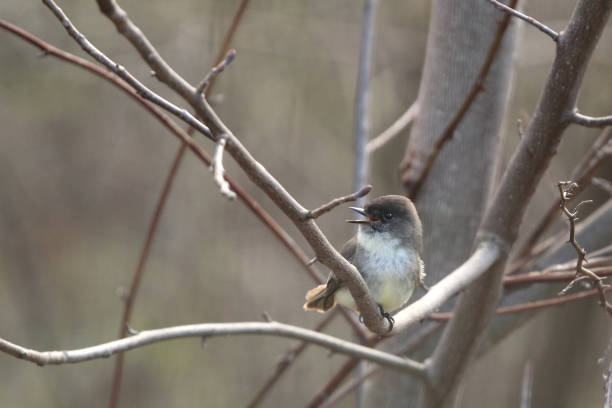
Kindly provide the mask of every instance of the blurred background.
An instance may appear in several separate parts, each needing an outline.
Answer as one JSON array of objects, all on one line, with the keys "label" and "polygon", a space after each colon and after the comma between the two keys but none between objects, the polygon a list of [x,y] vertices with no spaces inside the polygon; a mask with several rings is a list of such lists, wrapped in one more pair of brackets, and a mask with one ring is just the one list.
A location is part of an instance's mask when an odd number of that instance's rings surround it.
[{"label": "blurred background", "polygon": [[[129,286],[158,196],[179,142],[129,98],[97,77],[50,57],[41,57],[38,50],[3,30],[0,41],[0,337],[30,348],[43,350],[80,348],[117,338],[123,305],[121,295]],[[232,44],[238,53],[235,62],[220,76],[211,98],[218,113],[252,153],[303,205],[310,208],[351,191],[353,180],[353,111],[363,5],[353,0],[305,1],[252,0]],[[273,235],[239,201],[229,202],[220,196],[207,168],[189,152],[183,162],[161,220],[130,323],[137,330],[191,323],[260,320],[264,310],[276,320],[309,328],[315,326],[321,315],[302,312],[303,295],[314,283]],[[470,369],[462,407],[518,407],[523,366],[528,359],[534,366],[533,407],[595,407],[603,405],[602,376],[608,363],[598,364],[610,342],[610,321],[592,299],[541,314],[483,357]],[[121,399],[121,407],[245,406],[273,371],[280,356],[294,343],[284,338],[244,337],[208,339],[204,348],[197,338],[161,343],[127,353]],[[410,106],[417,94],[426,43],[430,1],[384,0],[379,7],[373,78],[372,135],[380,133]],[[239,0],[125,1],[120,3],[175,70],[196,85],[210,69]],[[64,366],[40,367],[0,354],[0,407],[103,407],[109,400],[113,359]],[[550,39],[531,27],[522,27],[516,59],[516,74],[505,128],[504,161],[517,143],[516,118],[528,123],[555,52]],[[179,98],[156,80],[134,50],[91,1],[66,0],[59,4],[88,39],[159,93],[184,106]],[[303,406],[346,359],[311,346],[269,395],[263,406]],[[565,179],[600,131],[570,127],[531,207],[526,225],[531,225],[557,195],[556,180]],[[579,103],[582,112],[594,116],[612,114],[612,27],[606,29],[587,73]],[[56,46],[87,58],[42,3],[7,0],[0,3],[0,16]],[[371,157],[372,197],[401,192],[397,170],[410,131],[406,131]],[[575,4],[569,0],[527,3],[527,11],[555,29],[562,30]],[[311,256],[311,252],[294,227],[227,157],[225,169],[279,221]],[[319,219],[319,226],[338,247],[352,234],[345,205]],[[343,319],[337,317],[326,332],[351,339],[351,331]],[[600,204],[608,197],[593,187],[583,194]],[[215,145],[199,136],[199,143],[211,153]],[[353,396],[344,399],[338,406],[354,406]],[[610,163],[598,175],[612,175]],[[566,228],[561,217],[556,228]]]}]

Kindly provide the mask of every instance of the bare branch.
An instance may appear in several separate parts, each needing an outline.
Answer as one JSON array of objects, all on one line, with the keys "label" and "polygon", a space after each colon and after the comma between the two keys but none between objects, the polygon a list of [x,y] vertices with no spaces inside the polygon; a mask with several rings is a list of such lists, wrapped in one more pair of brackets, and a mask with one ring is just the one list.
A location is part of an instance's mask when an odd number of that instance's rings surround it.
[{"label": "bare branch", "polygon": [[[590,297],[599,296],[599,292],[598,289],[592,289],[583,291],[570,295],[559,296],[554,298],[546,299],[509,306],[499,307],[495,312],[496,315],[504,315],[549,308],[558,306],[578,301]],[[453,313],[434,313],[429,316],[429,320],[440,321],[448,321],[453,315]],[[610,288],[605,288],[604,292],[610,291]]]},{"label": "bare branch", "polygon": [[418,103],[415,101],[394,123],[381,133],[367,143],[366,148],[367,154],[371,154],[392,140],[408,127],[414,120],[418,112]]},{"label": "bare branch", "polygon": [[605,372],[604,379],[605,382],[604,387],[604,403],[603,407],[606,408],[612,408],[612,362],[611,362],[606,373]]},{"label": "bare branch", "polygon": [[[345,362],[342,366],[317,394],[313,398],[307,405],[308,408],[320,407],[325,402],[340,385],[344,380],[357,366],[360,362],[358,358],[351,358]],[[393,354],[406,355],[424,342],[440,328],[444,325],[435,323],[434,325],[425,325],[422,327],[404,343],[400,349],[393,351]],[[374,347],[382,341],[382,337],[368,339],[366,346]]]},{"label": "bare branch", "polygon": [[[321,408],[333,406],[343,398],[354,390],[367,379],[381,372],[379,365],[374,367],[370,367],[357,377],[353,379],[337,390],[330,396],[326,400],[322,401]],[[429,338],[443,326],[443,324],[433,324],[428,327],[424,327],[421,329],[412,337],[408,341],[402,345],[401,349],[392,353],[398,355],[405,355],[409,353]],[[328,394],[334,391],[333,389],[328,389]]]},{"label": "bare branch", "polygon": [[612,196],[612,182],[609,181],[603,178],[596,177],[591,180],[591,181],[594,186],[598,187],[607,193]]},{"label": "bare branch", "polygon": [[[505,273],[511,274],[523,268],[527,263],[547,250],[559,240],[556,236],[549,239],[536,245],[537,242],[546,230],[557,217],[557,212],[561,201],[557,198],[549,207],[542,219],[535,228],[529,237],[516,252],[516,257]],[[575,193],[579,193],[589,182],[595,173],[612,153],[612,149],[608,148],[612,140],[612,128],[608,128],[603,130],[585,155],[571,172],[570,179],[575,180],[579,186]]]},{"label": "bare branch", "polygon": [[451,406],[463,374],[474,356],[486,329],[489,325],[500,297],[500,288],[503,282],[504,269],[511,246],[515,243],[528,203],[557,149],[564,131],[568,125],[565,113],[574,107],[589,62],[612,9],[612,2],[605,0],[579,0],[567,26],[559,36],[556,55],[530,124],[504,172],[493,197],[489,202],[477,234],[477,243],[491,238],[499,243],[500,253],[496,263],[487,274],[466,289],[461,295],[454,309],[455,316],[447,326],[428,365],[429,380],[423,390],[421,404],[422,408]]},{"label": "bare branch", "polygon": [[111,355],[167,340],[191,337],[204,338],[219,336],[254,335],[267,335],[292,338],[306,341],[323,347],[338,353],[358,357],[420,378],[424,377],[424,367],[422,363],[352,343],[335,337],[299,327],[275,322],[243,322],[239,323],[209,323],[169,327],[160,329],[141,331],[133,336],[81,349],[56,351],[39,351],[23,347],[0,338],[0,351],[40,365],[56,365],[77,363],[102,358],[107,358]]},{"label": "bare branch", "polygon": [[491,266],[495,264],[501,253],[500,248],[495,244],[491,242],[482,242],[477,248],[470,258],[454,271],[441,280],[428,291],[423,297],[406,307],[395,315],[395,326],[398,331],[402,331],[413,324],[422,320],[438,309],[452,297],[465,288],[488,271]]},{"label": "bare branch", "polygon": [[[496,34],[490,47],[484,62],[473,84],[457,112],[448,124],[433,146],[432,150],[426,158],[415,156],[405,158],[400,167],[402,182],[405,188],[407,196],[413,198],[417,195],[443,148],[445,144],[452,139],[455,131],[467,113],[479,94],[484,88],[484,83],[488,75],[499,50],[501,46],[504,35],[510,23],[510,17],[503,19],[497,30]],[[519,0],[512,0],[510,5],[516,5]]]},{"label": "bare branch", "polygon": [[[186,150],[187,145],[182,143],[173,161],[155,208],[139,258],[137,267],[133,275],[129,291],[126,297],[124,308],[120,325],[119,338],[123,338],[130,334],[129,323],[136,297],[144,271],[144,270],[163,210],[174,181],[183,155]],[[110,402],[111,407],[116,406],[116,402],[118,401],[120,385],[123,369],[123,354],[118,354],[114,368]]]},{"label": "bare branch", "polygon": [[235,59],[236,53],[236,49],[230,49],[222,60],[215,66],[211,70],[204,78],[201,82],[196,88],[196,92],[201,95],[207,93],[208,88],[211,83],[220,73],[224,71],[227,66]]},{"label": "bare branch", "polygon": [[367,185],[362,187],[356,192],[346,196],[336,198],[325,204],[315,209],[310,211],[306,214],[306,218],[310,218],[312,219],[317,218],[323,214],[330,211],[336,207],[344,203],[354,201],[366,195],[371,191],[372,187],[371,185]]},{"label": "bare branch", "polygon": [[227,136],[221,135],[217,141],[217,145],[215,153],[213,162],[210,168],[214,175],[215,182],[219,188],[222,195],[231,200],[236,199],[236,194],[230,190],[228,182],[224,178],[225,171],[223,165],[223,152],[226,144]]},{"label": "bare branch", "polygon": [[[153,217],[150,223],[145,244],[141,252],[139,263],[134,275],[130,289],[128,301],[125,305],[120,328],[119,338],[124,338],[127,334],[125,330],[131,317],[131,311],[140,282],[146,260],[150,251],[150,245],[156,232],[163,208],[168,197],[170,189],[176,177],[177,171],[185,155],[187,145],[181,142],[167,177]],[[130,28],[135,35],[131,38],[137,39],[146,46],[153,48],[148,41],[130,21],[125,13],[117,13],[121,11],[114,0],[99,0],[100,10],[106,10],[109,16],[117,15],[119,21],[123,21],[126,24],[117,24],[117,28],[126,27]],[[118,407],[125,354],[120,353],[116,358],[109,402],[109,407],[114,408]],[[235,15],[230,26],[225,35],[216,60],[219,65],[223,60],[223,54],[228,48],[249,0],[243,0]],[[154,72],[157,78],[169,83],[179,83],[184,80],[170,70],[165,75]],[[217,77],[212,75],[204,92],[204,97],[212,88]],[[258,216],[271,230],[280,229],[278,224],[268,223],[265,217]],[[246,204],[255,201],[244,192],[240,197]],[[167,67],[154,48],[152,53],[146,53],[150,56],[154,56]],[[194,131],[193,127],[189,126],[186,133],[191,137]],[[283,235],[276,235],[286,245],[290,246],[291,242],[283,241]],[[248,207],[257,215],[258,211],[252,207]],[[233,181],[228,178],[230,183]]]},{"label": "bare branch", "polygon": [[535,27],[539,30],[548,35],[552,40],[556,42],[559,37],[559,33],[558,33],[539,21],[518,11],[513,8],[509,7],[502,3],[496,0],[487,0],[499,9],[516,17],[525,21]]},{"label": "bare branch", "polygon": [[532,395],[533,381],[533,363],[528,360],[524,365],[522,385],[521,386],[521,399],[520,408],[530,408],[531,406]]},{"label": "bare branch", "polygon": [[81,47],[86,52],[112,72],[117,75],[135,89],[140,96],[150,101],[168,111],[193,127],[205,136],[215,140],[214,136],[208,127],[198,120],[186,110],[181,108],[161,97],[145,86],[132,75],[122,66],[112,60],[99,50],[82,34],[75,27],[62,10],[51,0],[42,0],[45,5],[49,8],[62,24],[68,33]]},{"label": "bare branch", "polygon": [[[97,0],[100,11],[110,19],[115,24],[117,31],[127,38],[132,44],[154,72],[156,78],[184,97],[194,92],[193,87],[170,67],[142,32],[129,18],[128,14],[122,9],[118,5],[115,0]],[[47,6],[50,5],[46,2]]]},{"label": "bare branch", "polygon": [[586,115],[580,114],[576,109],[570,117],[570,121],[573,123],[592,128],[600,128],[608,126],[612,126],[612,115],[600,117],[591,117]]},{"label": "bare branch", "polygon": [[[520,285],[540,283],[563,282],[572,281],[575,277],[575,272],[560,272],[556,273],[544,272],[533,272],[522,274],[507,276],[504,279],[504,286],[508,287],[516,285]],[[590,268],[598,277],[612,276],[612,267],[608,266],[607,267],[597,268]],[[575,270],[575,264],[571,267],[566,270]]]},{"label": "bare branch", "polygon": [[355,106],[355,162],[353,186],[355,190],[366,184],[367,180],[369,158],[366,149],[370,128],[370,114],[369,110],[370,96],[370,80],[373,62],[374,48],[375,26],[378,4],[379,0],[364,0],[364,6],[359,66],[356,89]]},{"label": "bare branch", "polygon": [[58,6],[51,0],[43,0],[61,22],[72,37],[81,45],[83,49],[118,75],[136,89],[138,93],[163,107],[200,132],[214,140],[223,134],[227,136],[226,149],[243,169],[248,177],[264,191],[272,200],[292,221],[313,248],[318,259],[344,281],[354,299],[366,326],[372,331],[379,334],[389,334],[390,323],[386,319],[382,319],[375,301],[371,296],[364,280],[355,267],[339,254],[333,247],[312,219],[304,221],[307,210],[296,201],[287,191],[249,152],[215,113],[206,100],[196,94],[195,89],[185,96],[201,117],[208,121],[213,129],[214,133],[186,110],[182,109],[152,93],[122,67],[116,64],[97,49],[76,29]]},{"label": "bare branch", "polygon": [[[274,372],[268,379],[247,406],[249,408],[253,408],[260,405],[265,397],[287,370],[296,360],[307,347],[309,343],[305,341],[302,341],[285,352],[283,356],[279,359]],[[319,332],[323,330],[333,319],[336,315],[338,309],[335,309],[329,313],[312,330]]]},{"label": "bare branch", "polygon": [[569,234],[570,236],[569,241],[575,249],[577,254],[576,269],[575,279],[570,282],[559,294],[565,294],[576,283],[581,280],[588,279],[597,288],[599,297],[599,302],[602,308],[612,317],[612,305],[607,300],[605,293],[609,286],[603,283],[603,279],[591,270],[585,267],[586,259],[586,250],[580,246],[575,237],[575,225],[577,218],[578,210],[581,205],[590,201],[581,201],[572,212],[567,208],[567,203],[574,195],[574,189],[578,187],[576,183],[571,181],[564,182],[559,182],[558,185],[561,201],[560,207],[568,219],[570,229]]}]

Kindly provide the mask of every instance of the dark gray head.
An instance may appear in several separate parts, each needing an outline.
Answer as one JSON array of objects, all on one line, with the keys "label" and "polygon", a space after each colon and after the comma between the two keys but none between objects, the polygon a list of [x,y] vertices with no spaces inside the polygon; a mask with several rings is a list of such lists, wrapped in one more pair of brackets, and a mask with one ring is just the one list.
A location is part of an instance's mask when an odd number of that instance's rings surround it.
[{"label": "dark gray head", "polygon": [[375,234],[387,232],[401,239],[405,239],[412,245],[422,252],[422,227],[421,222],[414,205],[408,198],[398,195],[385,195],[377,198],[369,202],[363,209],[354,207],[349,208],[365,216],[366,220],[349,220],[348,222],[360,224],[362,232]]}]

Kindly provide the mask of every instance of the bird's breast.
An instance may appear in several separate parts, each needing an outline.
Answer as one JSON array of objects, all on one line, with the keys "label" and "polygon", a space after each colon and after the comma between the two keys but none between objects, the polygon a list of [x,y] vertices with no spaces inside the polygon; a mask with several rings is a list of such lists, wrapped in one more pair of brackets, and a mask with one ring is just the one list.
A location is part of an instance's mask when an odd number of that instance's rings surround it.
[{"label": "bird's breast", "polygon": [[371,293],[375,300],[382,305],[385,310],[390,311],[398,308],[410,298],[418,280],[420,264],[420,259],[417,252],[401,246],[397,243],[387,242],[388,243],[374,241],[362,246],[360,252],[355,254],[355,265],[364,277]]}]

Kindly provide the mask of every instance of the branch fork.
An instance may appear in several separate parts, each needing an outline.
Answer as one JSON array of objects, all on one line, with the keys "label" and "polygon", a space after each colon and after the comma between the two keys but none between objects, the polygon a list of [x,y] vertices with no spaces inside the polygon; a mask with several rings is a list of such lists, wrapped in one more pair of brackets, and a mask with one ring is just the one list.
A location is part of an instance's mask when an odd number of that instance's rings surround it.
[{"label": "branch fork", "polygon": [[568,201],[575,195],[575,192],[578,188],[578,184],[572,181],[560,181],[558,185],[561,201],[560,206],[563,212],[568,218],[570,228],[568,241],[576,250],[577,256],[575,278],[558,294],[564,295],[577,283],[588,279],[598,291],[600,305],[612,318],[612,304],[609,303],[605,295],[610,286],[604,283],[604,279],[583,265],[588,262],[586,259],[586,250],[580,246],[575,237],[575,224],[578,219],[577,215],[580,207],[585,204],[592,202],[592,200],[582,201],[575,207],[573,211],[570,211],[567,206]]}]

